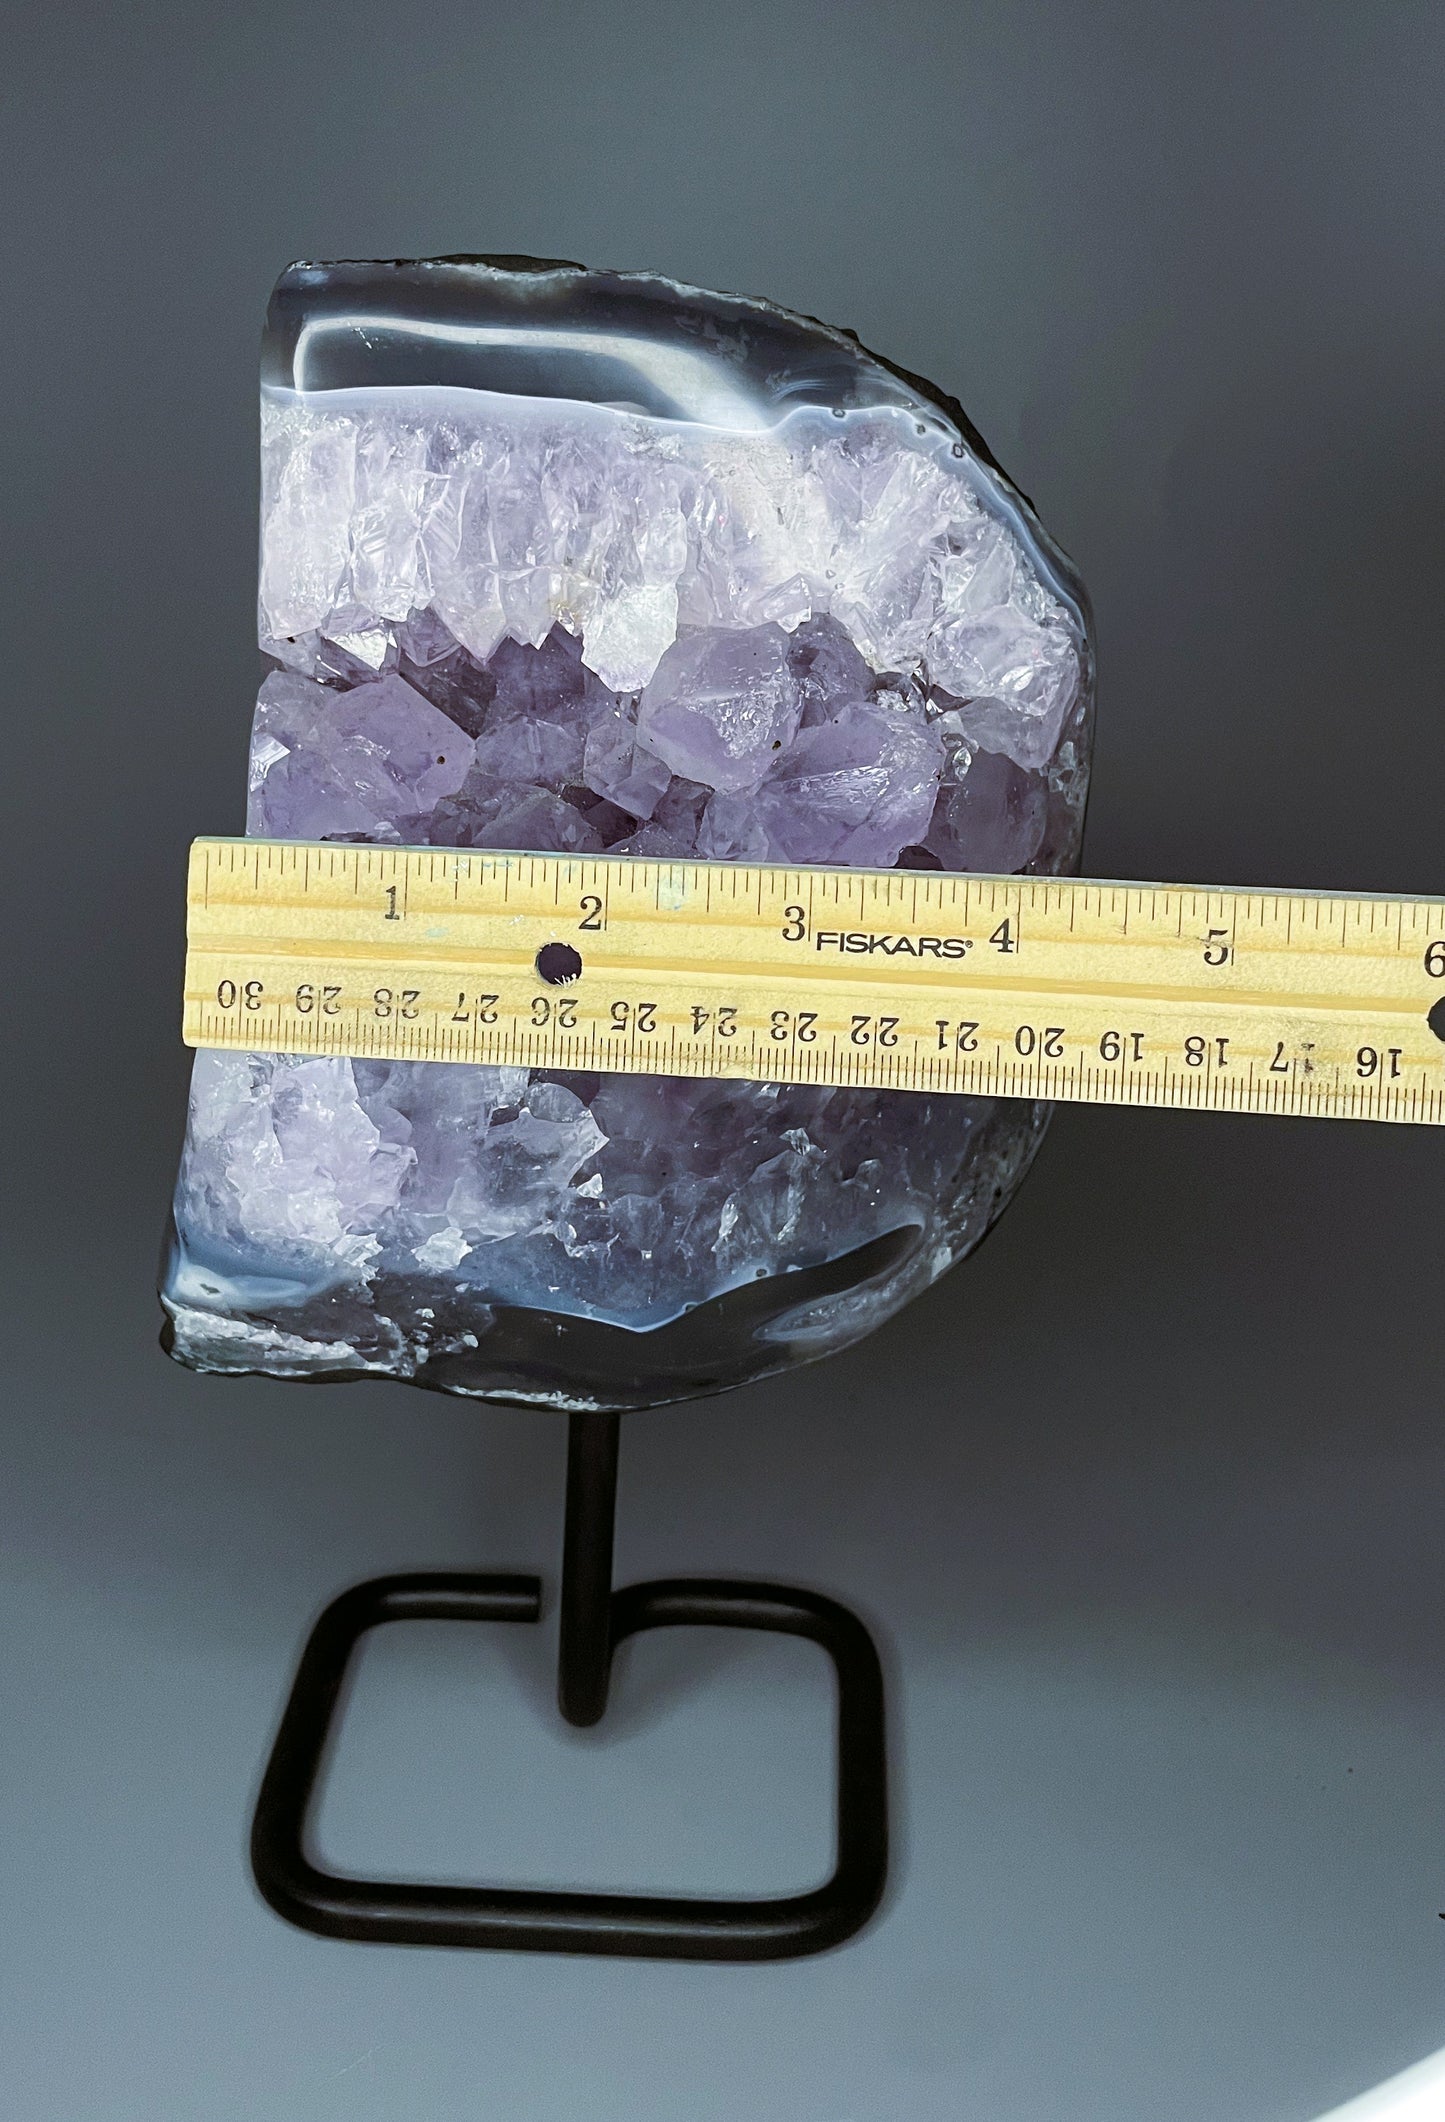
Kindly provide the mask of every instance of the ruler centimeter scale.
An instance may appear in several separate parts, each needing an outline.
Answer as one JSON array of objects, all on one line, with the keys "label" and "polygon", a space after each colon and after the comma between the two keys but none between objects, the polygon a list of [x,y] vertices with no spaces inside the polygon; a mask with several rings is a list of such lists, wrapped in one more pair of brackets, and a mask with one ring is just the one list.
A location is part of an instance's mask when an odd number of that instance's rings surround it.
[{"label": "ruler centimeter scale", "polygon": [[1445,900],[915,871],[867,871],[329,843],[202,838],[191,849],[183,1037],[193,1047],[628,1072],[1426,1123],[1445,1123]]}]

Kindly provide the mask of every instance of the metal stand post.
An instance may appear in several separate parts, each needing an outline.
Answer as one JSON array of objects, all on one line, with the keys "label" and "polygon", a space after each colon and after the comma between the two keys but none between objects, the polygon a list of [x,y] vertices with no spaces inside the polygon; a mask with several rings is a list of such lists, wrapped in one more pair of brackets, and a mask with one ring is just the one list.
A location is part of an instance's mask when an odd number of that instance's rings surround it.
[{"label": "metal stand post", "polygon": [[613,1641],[612,1580],[620,1417],[615,1413],[576,1413],[570,1414],[560,1616],[557,1699],[562,1716],[577,1727],[589,1727],[601,1720],[607,1702]]},{"label": "metal stand post", "polygon": [[595,1724],[605,1711],[613,1650],[626,1637],[657,1626],[704,1625],[763,1630],[807,1637],[828,1651],[837,1681],[836,1864],[830,1879],[809,1893],[775,1898],[703,1898],[368,1881],[324,1872],[306,1854],[307,1824],[350,1658],[367,1629],[404,1619],[536,1622],[541,1612],[541,1580],[516,1575],[432,1573],[377,1578],[346,1591],[321,1614],[304,1649],[259,1793],[251,1840],[252,1870],[265,1900],[286,1920],[316,1933],[355,1941],[716,1960],[761,1960],[805,1955],[838,1944],[860,1929],[879,1903],[887,1873],[886,1722],[881,1669],[873,1642],[857,1616],[823,1595],[783,1586],[708,1579],[655,1580],[613,1591],[611,1583],[620,1418],[614,1413],[570,1415],[557,1697],[563,1716],[579,1727]]}]

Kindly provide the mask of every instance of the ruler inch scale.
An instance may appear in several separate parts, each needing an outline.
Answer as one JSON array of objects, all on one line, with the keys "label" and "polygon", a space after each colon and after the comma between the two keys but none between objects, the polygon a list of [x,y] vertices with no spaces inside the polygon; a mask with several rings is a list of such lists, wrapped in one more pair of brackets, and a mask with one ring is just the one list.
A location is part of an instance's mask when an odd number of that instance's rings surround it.
[{"label": "ruler inch scale", "polygon": [[183,1038],[197,1048],[635,1073],[1445,1124],[1445,899],[911,870],[870,871],[367,844],[200,838],[191,848]]}]

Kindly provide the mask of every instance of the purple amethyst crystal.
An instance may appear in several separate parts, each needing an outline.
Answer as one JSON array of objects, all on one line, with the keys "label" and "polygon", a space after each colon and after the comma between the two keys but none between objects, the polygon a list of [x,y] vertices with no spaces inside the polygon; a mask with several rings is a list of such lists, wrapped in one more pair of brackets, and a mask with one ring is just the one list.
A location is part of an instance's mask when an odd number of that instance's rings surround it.
[{"label": "purple amethyst crystal", "polygon": [[[1083,591],[955,405],[828,329],[770,306],[645,277],[448,260],[291,268],[274,295],[263,358],[262,645],[275,662],[255,709],[247,831],[271,836],[862,866],[1051,871],[1074,863],[1087,773],[1092,657]],[[1003,1100],[434,1064],[198,1054],[163,1295],[176,1356],[198,1368],[295,1376],[385,1374],[484,1396],[575,1406],[641,1405],[733,1384],[854,1341],[970,1249],[1027,1168],[1047,1109]]]},{"label": "purple amethyst crystal", "polygon": [[939,792],[944,747],[921,710],[910,712],[887,697],[843,702],[827,720],[800,733],[757,792],[757,813],[770,848],[788,861],[877,868],[894,867],[903,848],[920,840],[928,830]]},{"label": "purple amethyst crystal", "polygon": [[475,746],[469,737],[394,671],[340,691],[288,670],[272,672],[260,689],[253,728],[247,833],[280,838],[341,837],[401,841],[414,821],[423,835],[442,798],[453,796],[473,768]]},{"label": "purple amethyst crystal", "polygon": [[796,734],[801,710],[798,686],[789,662],[789,636],[775,623],[747,629],[710,628],[682,636],[666,650],[639,700],[637,726],[640,742],[673,772],[726,795],[754,791]]}]

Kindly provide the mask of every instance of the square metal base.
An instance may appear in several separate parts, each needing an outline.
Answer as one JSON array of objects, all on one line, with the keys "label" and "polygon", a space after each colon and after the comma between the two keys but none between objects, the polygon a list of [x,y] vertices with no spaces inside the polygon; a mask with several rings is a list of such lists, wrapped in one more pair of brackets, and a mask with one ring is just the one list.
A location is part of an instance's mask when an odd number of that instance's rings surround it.
[{"label": "square metal base", "polygon": [[856,1615],[821,1594],[774,1585],[703,1579],[657,1580],[611,1593],[609,1646],[648,1628],[695,1625],[758,1629],[805,1637],[828,1651],[837,1679],[836,1863],[831,1877],[817,1889],[781,1898],[725,1899],[373,1881],[331,1874],[306,1855],[307,1822],[349,1661],[362,1634],[384,1623],[404,1620],[537,1621],[541,1608],[541,1581],[530,1576],[429,1573],[383,1577],[352,1587],[325,1609],[306,1644],[260,1791],[250,1843],[254,1876],[266,1901],[286,1920],[315,1933],[353,1941],[685,1959],[755,1961],[808,1955],[840,1943],[863,1926],[881,1899],[888,1861],[883,1675],[872,1639]]}]

